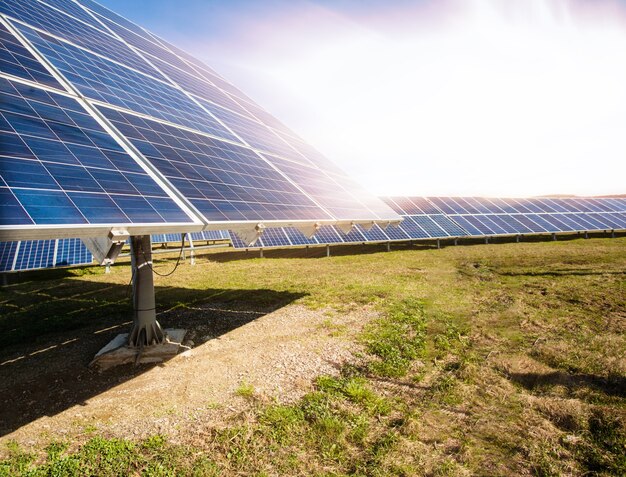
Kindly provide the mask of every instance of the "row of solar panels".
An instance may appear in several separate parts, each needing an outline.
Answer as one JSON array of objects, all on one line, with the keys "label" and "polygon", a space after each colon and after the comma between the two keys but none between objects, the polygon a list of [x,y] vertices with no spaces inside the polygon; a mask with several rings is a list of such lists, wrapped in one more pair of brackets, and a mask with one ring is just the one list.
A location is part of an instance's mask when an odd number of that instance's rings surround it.
[{"label": "row of solar panels", "polygon": [[[242,249],[337,244],[386,242],[467,237],[475,237],[597,231],[626,230],[626,199],[620,198],[592,199],[583,198],[553,199],[546,198],[528,199],[516,199],[457,197],[388,197],[383,200],[405,219],[400,226],[383,229],[375,225],[369,231],[358,224],[347,234],[335,226],[321,226],[313,237],[307,238],[296,228],[267,228],[253,247],[249,247],[233,232],[223,230],[198,232],[189,235],[193,241],[230,241],[235,248]],[[0,271],[13,271],[86,264],[92,263],[92,256],[79,239],[12,242],[0,243]],[[161,234],[152,236],[152,243],[176,243],[181,241],[181,234]]]}]

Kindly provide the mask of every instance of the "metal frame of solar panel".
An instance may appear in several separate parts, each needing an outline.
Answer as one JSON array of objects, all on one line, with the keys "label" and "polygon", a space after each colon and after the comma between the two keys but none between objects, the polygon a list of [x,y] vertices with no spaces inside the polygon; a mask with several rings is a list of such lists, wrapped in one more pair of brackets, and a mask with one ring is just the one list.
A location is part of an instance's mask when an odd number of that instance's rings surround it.
[{"label": "metal frame of solar panel", "polygon": [[[313,222],[325,225],[399,221],[400,217],[375,197],[370,196],[309,145],[203,63],[151,33],[90,0],[6,0],[0,4],[0,37],[3,49],[0,58],[0,92],[4,95],[0,117],[3,138],[0,198],[4,210],[0,222],[0,240],[41,238],[106,236],[112,229],[123,229],[132,235],[236,229],[249,239],[263,226],[309,227]],[[19,180],[27,174],[33,179],[29,181]]]}]

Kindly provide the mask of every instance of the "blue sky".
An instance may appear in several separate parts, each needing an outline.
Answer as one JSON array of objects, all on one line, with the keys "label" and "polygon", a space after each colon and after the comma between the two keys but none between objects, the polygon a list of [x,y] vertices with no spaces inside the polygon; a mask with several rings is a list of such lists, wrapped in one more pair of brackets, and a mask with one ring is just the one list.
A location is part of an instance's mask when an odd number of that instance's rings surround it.
[{"label": "blue sky", "polygon": [[417,195],[480,195],[521,196],[560,193],[584,195],[626,193],[626,69],[626,2],[615,0],[465,0],[377,1],[234,0],[229,1],[101,0],[103,4],[201,58],[332,159],[374,193]]}]

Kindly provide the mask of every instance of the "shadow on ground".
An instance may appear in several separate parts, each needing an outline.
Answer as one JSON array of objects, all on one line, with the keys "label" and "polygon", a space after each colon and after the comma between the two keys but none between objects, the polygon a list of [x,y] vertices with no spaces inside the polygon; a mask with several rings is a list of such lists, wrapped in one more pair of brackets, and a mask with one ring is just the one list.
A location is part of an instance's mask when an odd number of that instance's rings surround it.
[{"label": "shadow on ground", "polygon": [[[63,277],[57,273],[50,275],[46,272],[43,279],[40,273],[29,281],[4,287],[0,291],[0,436],[4,436],[41,417],[55,415],[75,405],[85,404],[89,399],[102,393],[151,369],[155,365],[121,366],[102,373],[88,369],[88,364],[96,353],[116,335],[129,330],[132,317],[129,287],[107,283],[98,283],[82,280],[58,280]],[[193,334],[209,339],[218,337],[291,303],[305,294],[258,289],[252,290],[213,289],[199,290],[168,287],[156,287],[160,323],[166,328],[184,328]]]},{"label": "shadow on ground", "polygon": [[521,385],[525,388],[531,391],[548,387],[561,386],[566,388],[571,392],[581,388],[587,388],[592,390],[599,391],[609,396],[622,397],[626,397],[626,377],[622,376],[614,376],[607,378],[590,374],[572,374],[561,371],[546,373],[512,373],[508,375],[511,380]]}]

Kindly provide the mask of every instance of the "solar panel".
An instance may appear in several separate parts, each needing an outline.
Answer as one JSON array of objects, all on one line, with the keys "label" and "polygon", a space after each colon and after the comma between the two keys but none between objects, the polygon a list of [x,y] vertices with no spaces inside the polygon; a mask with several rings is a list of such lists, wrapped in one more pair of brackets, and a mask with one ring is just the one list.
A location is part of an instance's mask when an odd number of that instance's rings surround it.
[{"label": "solar panel", "polygon": [[1,216],[2,238],[23,237],[24,225],[31,236],[51,237],[69,234],[61,225],[80,228],[85,236],[105,235],[104,228],[136,226],[130,232],[146,234],[175,229],[193,232],[214,224],[244,223],[254,227],[260,220],[282,224],[322,222],[398,221],[398,215],[376,198],[367,193],[328,160],[209,67],[162,39],[90,0],[8,0],[0,4],[0,90],[3,96],[0,120],[2,165],[0,186]]},{"label": "solar panel", "polygon": [[22,271],[92,264],[93,256],[85,246],[80,239],[43,240],[12,242],[0,242],[0,272]]}]

